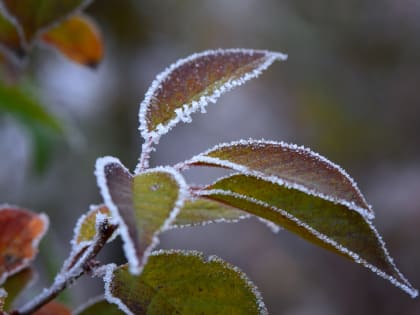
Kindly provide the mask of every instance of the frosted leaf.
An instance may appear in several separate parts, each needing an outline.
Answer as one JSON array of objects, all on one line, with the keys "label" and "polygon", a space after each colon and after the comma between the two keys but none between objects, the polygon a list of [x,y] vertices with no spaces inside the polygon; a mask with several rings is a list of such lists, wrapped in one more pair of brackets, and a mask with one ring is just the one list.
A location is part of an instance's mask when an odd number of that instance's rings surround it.
[{"label": "frosted leaf", "polygon": [[221,95],[251,79],[256,77],[276,60],[285,60],[287,56],[280,53],[260,50],[244,49],[220,49],[206,51],[192,55],[184,59],[179,60],[158,75],[146,93],[145,98],[140,106],[139,117],[141,134],[146,141],[158,142],[160,137],[166,133],[179,122],[190,122],[192,113],[199,111],[205,112],[205,107],[210,103],[215,103]]},{"label": "frosted leaf", "polygon": [[114,265],[110,266],[104,278],[105,286],[105,297],[109,302],[117,305],[121,310],[130,315],[145,314],[244,314],[259,314],[264,315],[268,313],[260,294],[255,286],[242,271],[214,256],[205,259],[202,254],[194,251],[165,251],[161,250],[153,253],[140,276],[134,276],[129,273],[126,266],[118,267]]},{"label": "frosted leaf", "polygon": [[[108,218],[111,219],[111,214],[108,208],[104,205],[92,205],[87,213],[82,215],[78,220],[75,227],[74,231],[74,235],[71,243],[73,247],[77,246],[83,243],[89,243],[93,242],[94,238],[97,233],[97,227],[98,215],[101,222]],[[104,215],[104,217],[100,217],[100,215]]]},{"label": "frosted leaf", "polygon": [[49,222],[48,217],[44,214],[39,214],[13,206],[7,205],[0,205],[0,285],[10,276],[18,272],[28,266],[35,257],[38,251],[38,245],[48,228]]},{"label": "frosted leaf", "polygon": [[299,190],[308,194],[322,198],[345,206],[360,213],[368,219],[373,219],[374,214],[352,178],[340,167],[332,162],[307,148],[287,143],[262,140],[242,140],[234,142],[222,144],[194,157],[184,165],[211,166],[229,168],[245,174],[253,175],[283,186]]},{"label": "frosted leaf", "polygon": [[157,167],[133,176],[121,163],[117,158],[105,157],[97,160],[95,173],[104,202],[111,212],[113,218],[119,226],[119,231],[124,243],[123,247],[132,273],[139,274],[146,262],[151,251],[158,243],[158,234],[169,227],[174,220],[188,195],[187,186],[183,178],[177,171],[170,167]]},{"label": "frosted leaf", "polygon": [[336,204],[324,199],[304,193],[296,189],[284,187],[259,178],[240,174],[236,174],[217,181],[206,189],[200,191],[200,195],[232,206],[270,221],[291,231],[311,242],[335,252],[363,265],[403,290],[413,297],[417,296],[417,292],[396,267],[388,253],[380,236],[370,221],[356,211],[349,211],[344,205]]},{"label": "frosted leaf", "polygon": [[191,200],[187,200],[170,228],[179,228],[191,226],[200,226],[212,223],[233,223],[249,217],[249,215],[243,211],[215,201],[201,198],[196,198]]},{"label": "frosted leaf", "polygon": [[8,295],[6,291],[2,288],[0,288],[0,312],[2,311],[5,303],[5,301]]}]

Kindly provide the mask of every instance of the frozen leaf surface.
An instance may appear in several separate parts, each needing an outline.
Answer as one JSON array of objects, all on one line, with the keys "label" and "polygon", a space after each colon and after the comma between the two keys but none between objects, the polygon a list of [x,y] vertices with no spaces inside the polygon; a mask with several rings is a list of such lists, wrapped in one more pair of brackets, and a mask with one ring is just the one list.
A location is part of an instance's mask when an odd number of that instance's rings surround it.
[{"label": "frozen leaf surface", "polygon": [[136,274],[140,273],[151,251],[158,243],[157,235],[172,223],[182,206],[187,195],[187,186],[182,176],[175,169],[168,167],[162,167],[151,169],[134,176],[115,158],[105,157],[98,160],[96,166],[96,174],[98,182],[104,201],[119,225],[120,234],[124,242],[124,250],[128,260],[131,272]]},{"label": "frozen leaf surface", "polygon": [[9,277],[4,284],[4,288],[8,294],[4,306],[4,310],[10,310],[11,306],[15,300],[19,295],[31,282],[34,276],[34,272],[30,268],[26,268],[15,274]]},{"label": "frozen leaf surface", "polygon": [[190,165],[197,165],[214,166],[233,169],[239,172],[263,178],[283,186],[299,190],[308,194],[322,198],[345,206],[360,213],[370,219],[374,217],[373,211],[364,198],[353,179],[340,167],[322,156],[306,148],[281,142],[251,140],[247,141],[241,141],[223,144],[195,157],[186,163]]},{"label": "frozen leaf surface", "polygon": [[107,302],[103,297],[99,297],[90,301],[84,305],[74,312],[73,311],[73,315],[102,315],[100,314],[107,315],[124,315],[125,313],[119,309],[117,305]]},{"label": "frozen leaf surface", "polygon": [[126,266],[118,267],[111,265],[104,279],[105,283],[105,295],[108,301],[116,304],[127,314],[148,314],[152,315],[163,314],[168,315],[173,314],[194,315],[201,314],[205,315],[228,314],[268,314],[265,306],[255,286],[249,281],[244,273],[214,256],[206,259],[200,254],[196,252],[168,251],[162,251],[153,253],[140,276],[134,276],[130,274]]},{"label": "frozen leaf surface", "polygon": [[0,312],[3,311],[5,302],[5,300],[7,297],[7,292],[2,288],[0,288]]},{"label": "frozen leaf surface", "polygon": [[92,1],[88,0],[63,0],[59,1],[53,0],[21,0],[17,1],[13,0],[1,0],[2,9],[5,14],[13,20],[18,27],[24,39],[28,44],[37,35],[39,31],[42,31],[65,18],[70,14],[84,7]]},{"label": "frozen leaf surface", "polygon": [[47,304],[40,308],[40,309],[33,313],[33,315],[71,315],[71,311],[64,305],[60,303],[53,301],[52,301]]},{"label": "frozen leaf surface", "polygon": [[239,220],[249,217],[249,215],[243,211],[234,208],[225,204],[212,200],[201,198],[186,201],[172,226],[177,228],[182,227],[201,225],[204,225],[215,222],[236,222]]},{"label": "frozen leaf surface", "polygon": [[55,48],[71,60],[78,63],[92,67],[96,67],[103,57],[103,46],[101,36],[99,30],[94,22],[84,15],[75,15],[54,27],[42,35],[43,41]]},{"label": "frozen leaf surface", "polygon": [[220,49],[207,51],[192,55],[175,63],[158,75],[147,92],[144,100],[140,106],[139,116],[141,133],[145,140],[157,143],[160,137],[167,132],[180,121],[187,122],[191,121],[191,114],[198,111],[205,112],[205,107],[210,103],[214,103],[224,93],[256,77],[276,60],[285,60],[287,56],[280,53],[259,50],[243,49]]},{"label": "frozen leaf surface", "polygon": [[38,214],[18,208],[10,206],[2,206],[0,209],[0,285],[8,277],[16,273],[29,265],[36,255],[38,250],[38,244],[48,228],[48,218],[43,214]]},{"label": "frozen leaf surface", "polygon": [[417,296],[417,292],[398,270],[394,264],[385,247],[384,243],[373,225],[363,216],[358,212],[350,210],[345,206],[305,193],[296,189],[285,187],[260,178],[240,174],[236,174],[219,180],[205,190],[200,194],[263,218],[281,226],[318,245],[333,251],[363,265],[402,289],[413,297]]}]

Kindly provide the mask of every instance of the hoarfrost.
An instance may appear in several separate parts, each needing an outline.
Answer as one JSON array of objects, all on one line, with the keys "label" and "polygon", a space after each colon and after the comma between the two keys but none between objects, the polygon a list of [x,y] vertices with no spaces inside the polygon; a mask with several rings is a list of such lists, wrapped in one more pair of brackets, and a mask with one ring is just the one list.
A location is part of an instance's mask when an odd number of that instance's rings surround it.
[{"label": "hoarfrost", "polygon": [[[216,103],[217,99],[223,94],[253,78],[257,77],[265,70],[276,60],[283,61],[287,59],[287,55],[281,53],[262,50],[242,49],[220,49],[216,50],[210,50],[193,54],[188,57],[179,60],[167,68],[156,77],[147,91],[144,99],[140,105],[139,116],[139,129],[145,142],[158,143],[161,136],[169,132],[174,126],[180,122],[191,123],[191,115],[199,110],[202,114],[206,112],[206,106],[210,103]],[[262,61],[250,71],[235,79],[230,79],[214,90],[208,95],[202,95],[198,101],[194,101],[184,104],[180,107],[175,109],[175,117],[167,122],[158,124],[154,130],[150,130],[147,119],[147,115],[153,100],[156,100],[156,93],[161,89],[164,82],[169,79],[175,70],[186,64],[203,57],[210,56],[231,54],[236,53],[251,56],[255,54],[261,54]],[[140,162],[136,168],[136,172],[142,167]]]},{"label": "hoarfrost", "polygon": [[[177,167],[181,167],[185,170],[190,165],[196,163],[202,163],[219,166],[225,168],[229,168],[244,174],[253,176],[289,188],[295,189],[310,195],[330,201],[334,203],[343,205],[352,210],[356,211],[366,218],[371,220],[375,217],[372,208],[367,203],[354,180],[350,177],[346,171],[336,164],[324,157],[306,147],[282,142],[249,139],[236,141],[229,143],[224,143],[217,145],[210,149],[196,156],[191,159],[177,165]],[[280,146],[301,154],[309,155],[315,158],[326,166],[341,174],[350,184],[356,193],[367,206],[366,208],[359,206],[355,202],[327,194],[311,188],[309,188],[302,184],[274,175],[268,175],[260,171],[254,170],[246,166],[228,160],[207,156],[212,152],[220,150],[226,147],[234,147],[240,145],[252,146],[265,145],[273,145]]]},{"label": "hoarfrost", "polygon": [[396,279],[395,277],[386,273],[377,267],[371,264],[361,257],[356,253],[341,245],[324,234],[319,232],[286,211],[272,206],[262,201],[246,196],[229,191],[216,189],[214,190],[203,190],[198,193],[203,196],[220,195],[229,196],[235,198],[244,200],[261,206],[271,210],[277,212],[287,219],[304,228],[314,236],[320,240],[332,246],[340,252],[352,258],[357,263],[362,265],[379,276],[389,281],[394,285],[398,287],[414,298],[418,296],[418,292],[408,281],[397,268],[387,250],[384,242],[375,228],[369,220],[365,220],[371,230],[375,235],[379,241],[382,250],[387,262],[394,270],[401,280]]}]

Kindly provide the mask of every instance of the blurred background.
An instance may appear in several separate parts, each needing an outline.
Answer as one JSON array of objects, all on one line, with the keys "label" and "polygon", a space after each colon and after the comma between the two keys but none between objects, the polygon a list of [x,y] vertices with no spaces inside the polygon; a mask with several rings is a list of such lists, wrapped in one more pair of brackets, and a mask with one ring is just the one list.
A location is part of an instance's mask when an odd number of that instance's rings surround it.
[{"label": "blurred background", "polygon": [[[152,165],[174,164],[219,143],[244,138],[282,140],[307,146],[345,168],[357,182],[376,212],[375,223],[397,265],[415,287],[420,288],[420,92],[420,2],[413,0],[354,1],[254,0],[164,0],[160,1],[102,0],[93,2],[87,10],[100,27],[105,45],[105,60],[95,69],[83,68],[48,50],[38,48],[30,57],[26,76],[45,107],[63,122],[66,135],[47,141],[34,143],[26,128],[6,114],[0,114],[0,201],[48,213],[51,221],[50,229],[42,244],[39,265],[44,272],[40,284],[48,284],[68,252],[74,224],[79,216],[88,210],[89,205],[101,202],[93,171],[96,158],[105,155],[116,156],[131,169],[135,167],[142,143],[138,130],[138,107],[148,86],[157,74],[177,59],[206,49],[240,47],[274,50],[289,54],[289,61],[275,64],[257,80],[252,81],[221,98],[216,105],[209,106],[207,115],[196,114],[191,124],[180,125],[162,139],[152,158]],[[162,235],[160,248],[181,248],[201,250],[207,254],[215,254],[240,267],[260,289],[271,314],[303,315],[310,314],[420,314],[420,303],[366,269],[306,242],[286,231],[273,234],[262,222],[252,219],[236,224],[217,224],[168,232]],[[100,291],[99,281],[84,279],[64,297],[74,306]],[[186,172],[189,182],[208,183],[218,176],[215,170]],[[101,256],[104,261],[125,261],[117,242]],[[41,147],[43,154],[35,158],[34,144]],[[43,166],[37,168],[36,158]]]}]

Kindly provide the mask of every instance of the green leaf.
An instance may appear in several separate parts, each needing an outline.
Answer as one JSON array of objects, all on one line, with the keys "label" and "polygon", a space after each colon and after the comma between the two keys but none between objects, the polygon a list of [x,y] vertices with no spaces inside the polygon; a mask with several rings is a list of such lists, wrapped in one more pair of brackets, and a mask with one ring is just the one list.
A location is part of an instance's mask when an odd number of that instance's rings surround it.
[{"label": "green leaf", "polygon": [[170,251],[160,251],[152,254],[141,276],[134,276],[129,273],[126,266],[119,267],[111,266],[104,278],[105,284],[105,296],[109,302],[117,304],[126,314],[143,315],[143,314],[154,315],[162,314],[169,315],[173,314],[192,315],[200,314],[205,315],[230,314],[240,315],[245,314],[268,314],[265,306],[255,286],[247,279],[246,275],[236,268],[213,256],[207,260],[200,254],[196,252]]},{"label": "green leaf", "polygon": [[281,142],[248,140],[250,141],[241,140],[236,142],[222,144],[199,155],[186,162],[186,165],[213,166],[232,169],[236,171],[269,180],[285,187],[289,187],[345,206],[360,213],[370,219],[374,217],[373,211],[364,198],[353,179],[340,167],[322,156],[306,148]]},{"label": "green leaf", "polygon": [[9,277],[14,274],[27,267],[35,257],[38,251],[38,245],[45,233],[48,227],[48,219],[46,215],[42,214],[37,214],[28,210],[18,208],[13,206],[4,205],[0,207],[0,285]]},{"label": "green leaf", "polygon": [[97,224],[97,216],[102,215],[106,217],[110,217],[111,213],[108,208],[104,205],[99,205],[97,206],[91,206],[91,209],[87,213],[83,215],[79,218],[75,228],[73,238],[71,242],[73,247],[76,247],[83,243],[88,243],[92,242],[94,238],[97,233],[96,222]]},{"label": "green leaf", "polygon": [[43,34],[42,38],[43,42],[52,46],[71,60],[78,63],[92,67],[96,67],[103,57],[103,45],[101,35],[97,26],[91,19],[84,15],[79,14],[71,17]]},{"label": "green leaf", "polygon": [[236,222],[241,219],[247,218],[249,216],[244,212],[219,202],[202,198],[198,198],[193,200],[189,200],[185,202],[183,207],[177,216],[175,222],[171,225],[176,228],[190,226],[203,225],[214,222]]},{"label": "green leaf", "polygon": [[158,243],[158,234],[170,226],[183,204],[187,193],[187,187],[183,178],[175,169],[168,167],[161,167],[148,170],[134,176],[124,167],[118,159],[110,157],[97,159],[96,168],[96,174],[98,182],[105,205],[110,209],[112,216],[119,223],[119,232],[124,242],[124,250],[132,273],[139,274],[142,268],[146,262],[151,251]]},{"label": "green leaf", "polygon": [[8,278],[4,284],[4,288],[8,294],[4,304],[4,309],[10,311],[12,304],[22,291],[29,285],[33,278],[34,274],[33,270],[30,268],[26,268]]},{"label": "green leaf", "polygon": [[358,212],[349,209],[345,206],[302,192],[296,189],[286,187],[252,176],[238,174],[221,179],[200,193],[200,195],[222,202],[280,225],[309,241],[346,257],[364,266],[402,289],[413,297],[417,296],[417,292],[398,270],[389,255],[380,236],[372,224]]},{"label": "green leaf", "polygon": [[6,13],[15,19],[20,27],[24,37],[27,43],[30,43],[35,36],[41,31],[59,22],[70,14],[75,12],[86,6],[91,1],[87,0],[62,0],[58,1],[54,0],[21,0],[17,1],[13,0],[0,0]]},{"label": "green leaf", "polygon": [[270,66],[276,60],[285,60],[287,56],[280,53],[259,50],[243,49],[209,50],[198,54],[194,54],[184,59],[179,60],[157,76],[147,92],[144,100],[141,104],[139,116],[141,133],[146,142],[158,142],[160,137],[167,132],[180,121],[189,122],[191,114],[200,110],[204,112],[207,105],[216,101],[221,95],[255,77]]},{"label": "green leaf", "polygon": [[102,297],[98,298],[100,299],[94,299],[93,301],[89,302],[73,313],[73,315],[121,315],[126,314],[120,310],[115,304],[112,304],[108,302]]}]

